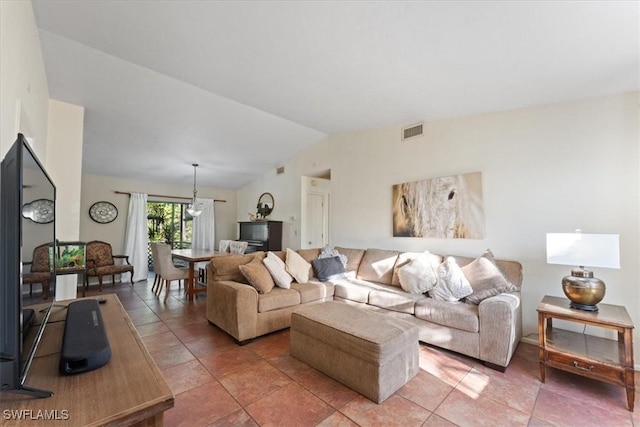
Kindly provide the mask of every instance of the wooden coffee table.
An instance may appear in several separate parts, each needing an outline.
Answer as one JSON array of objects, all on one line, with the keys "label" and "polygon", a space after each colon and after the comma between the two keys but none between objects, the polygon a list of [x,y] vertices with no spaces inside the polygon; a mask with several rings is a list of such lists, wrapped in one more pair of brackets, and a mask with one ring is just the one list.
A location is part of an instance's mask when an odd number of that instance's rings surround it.
[{"label": "wooden coffee table", "polygon": [[[163,413],[174,406],[174,396],[138,334],[122,305],[115,294],[100,295],[107,301],[100,307],[112,352],[111,358],[107,364],[95,370],[77,375],[62,375],[59,371],[60,350],[66,316],[65,306],[74,300],[59,301],[54,307],[26,382],[28,386],[53,392],[53,397],[37,399],[22,394],[2,393],[0,397],[1,407],[0,426],[41,426],[45,425],[84,426],[123,425],[144,427],[163,426]],[[37,311],[45,305],[33,306],[38,316],[37,322],[41,321],[42,314]],[[35,333],[37,328],[32,328],[30,335]]]},{"label": "wooden coffee table", "polygon": [[[545,382],[546,367],[551,367],[627,388],[626,389],[628,408],[633,412],[635,393],[633,346],[632,332],[634,325],[625,307],[611,304],[598,304],[599,311],[591,312],[570,308],[568,299],[559,297],[545,296],[538,307],[539,349],[540,371],[541,381]],[[553,318],[617,331],[618,340],[613,340],[552,327]]]}]

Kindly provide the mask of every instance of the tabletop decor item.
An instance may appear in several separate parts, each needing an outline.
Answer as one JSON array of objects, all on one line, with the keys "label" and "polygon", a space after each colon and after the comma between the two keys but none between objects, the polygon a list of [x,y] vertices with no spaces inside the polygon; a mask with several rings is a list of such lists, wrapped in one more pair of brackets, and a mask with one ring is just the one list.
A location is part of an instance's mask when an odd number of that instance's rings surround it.
[{"label": "tabletop decor item", "polygon": [[593,276],[593,271],[586,269],[584,266],[620,269],[619,234],[583,234],[577,229],[575,233],[547,233],[546,240],[547,263],[578,266],[571,270],[571,275],[565,276],[562,280],[562,285],[565,295],[572,301],[569,307],[588,311],[598,311],[597,304],[605,297],[606,287],[605,282]]}]

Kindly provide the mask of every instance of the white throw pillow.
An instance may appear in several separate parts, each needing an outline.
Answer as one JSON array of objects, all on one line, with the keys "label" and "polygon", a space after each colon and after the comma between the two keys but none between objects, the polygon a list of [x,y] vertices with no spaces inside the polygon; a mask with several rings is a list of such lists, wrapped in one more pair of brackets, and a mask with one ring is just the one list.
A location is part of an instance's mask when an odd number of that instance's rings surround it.
[{"label": "white throw pillow", "polygon": [[422,294],[432,289],[437,284],[437,277],[431,265],[429,251],[418,255],[417,257],[401,267],[397,271],[401,288],[406,292],[414,294]]},{"label": "white throw pillow", "polygon": [[272,252],[268,252],[266,257],[264,258],[263,262],[265,266],[273,278],[275,283],[278,287],[286,289],[290,289],[291,283],[293,281],[293,277],[286,271],[286,267],[285,262]]},{"label": "white throw pillow", "polygon": [[311,264],[296,252],[288,248],[286,250],[286,271],[299,283],[307,283],[309,280]]},{"label": "white throw pillow", "polygon": [[448,257],[438,268],[438,281],[435,287],[429,291],[429,295],[436,300],[455,302],[471,294],[473,290],[461,269],[456,262],[454,258]]}]

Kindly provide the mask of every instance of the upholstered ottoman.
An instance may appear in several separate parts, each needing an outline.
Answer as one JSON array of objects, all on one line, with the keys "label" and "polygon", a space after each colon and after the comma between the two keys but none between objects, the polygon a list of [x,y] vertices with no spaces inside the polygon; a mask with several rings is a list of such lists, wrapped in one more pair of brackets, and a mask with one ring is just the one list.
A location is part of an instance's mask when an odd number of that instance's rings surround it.
[{"label": "upholstered ottoman", "polygon": [[419,365],[419,348],[417,328],[409,323],[345,303],[331,301],[325,303],[309,306],[295,310],[291,316],[290,351],[292,355],[347,386],[378,403],[382,402],[418,373]]}]

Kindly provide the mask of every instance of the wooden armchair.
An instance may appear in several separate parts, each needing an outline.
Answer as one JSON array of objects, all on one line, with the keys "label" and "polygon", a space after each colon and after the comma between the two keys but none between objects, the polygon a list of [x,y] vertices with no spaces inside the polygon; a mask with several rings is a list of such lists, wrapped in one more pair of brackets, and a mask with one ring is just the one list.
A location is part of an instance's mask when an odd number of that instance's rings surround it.
[{"label": "wooden armchair", "polygon": [[[127,255],[113,255],[111,244],[101,241],[91,241],[86,244],[86,254],[87,282],[89,277],[98,277],[100,292],[102,289],[102,277],[106,275],[112,276],[112,284],[115,284],[115,275],[130,272],[132,281],[134,269],[130,263]],[[115,264],[114,259],[119,259],[123,260],[123,264]]]},{"label": "wooden armchair", "polygon": [[36,247],[33,252],[32,261],[23,263],[26,265],[30,265],[30,272],[23,272],[23,277],[22,284],[30,284],[30,295],[32,294],[33,288],[33,284],[41,283],[42,287],[43,299],[48,299],[52,274],[49,256],[49,251],[50,243],[46,243]]}]

